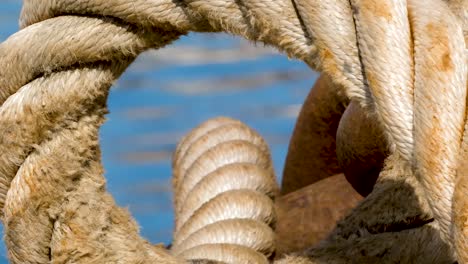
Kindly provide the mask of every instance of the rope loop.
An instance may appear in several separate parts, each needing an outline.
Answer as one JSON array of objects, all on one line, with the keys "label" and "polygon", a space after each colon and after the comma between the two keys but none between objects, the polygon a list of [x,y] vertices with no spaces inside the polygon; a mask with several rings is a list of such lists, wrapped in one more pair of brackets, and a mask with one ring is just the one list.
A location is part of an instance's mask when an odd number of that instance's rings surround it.
[{"label": "rope loop", "polygon": [[[132,0],[24,0],[20,21],[21,30],[0,45],[0,152],[0,202],[10,259],[17,263],[42,262],[51,254],[58,259],[72,261],[76,256],[72,248],[83,247],[95,252],[100,243],[126,249],[113,254],[104,249],[97,255],[90,254],[90,261],[98,261],[109,253],[120,261],[133,260],[134,252],[144,249],[142,259],[157,261],[170,257],[151,249],[137,234],[137,229],[133,222],[124,224],[112,231],[115,237],[102,236],[93,244],[87,245],[79,238],[92,233],[91,228],[103,230],[122,219],[132,219],[121,208],[114,213],[115,203],[103,190],[104,183],[97,140],[98,130],[106,110],[107,93],[112,84],[141,52],[154,48],[162,48],[188,32],[226,32],[276,47],[290,57],[302,60],[312,68],[327,73],[344,89],[344,93],[376,116],[386,135],[392,151],[410,165],[422,186],[444,239],[455,249],[460,262],[468,262],[468,210],[466,194],[468,190],[467,159],[468,132],[467,115],[467,78],[468,0],[338,0],[334,1],[282,0]],[[83,204],[105,214],[92,217],[86,214]],[[52,231],[58,235],[48,242],[31,245],[27,242],[48,240]],[[74,214],[83,216],[86,221],[77,222]],[[129,243],[128,232],[138,243]],[[78,244],[65,244],[72,239]]]}]

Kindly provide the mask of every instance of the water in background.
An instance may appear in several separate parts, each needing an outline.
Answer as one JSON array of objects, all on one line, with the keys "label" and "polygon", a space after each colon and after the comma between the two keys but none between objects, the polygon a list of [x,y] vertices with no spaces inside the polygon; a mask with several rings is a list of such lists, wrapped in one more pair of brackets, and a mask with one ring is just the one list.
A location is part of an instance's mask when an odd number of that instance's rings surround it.
[{"label": "water in background", "polygon": [[[173,221],[170,180],[171,174],[170,159],[177,142],[184,134],[200,123],[212,117],[223,115],[239,119],[255,129],[264,137],[270,145],[277,175],[281,174],[289,140],[297,114],[304,99],[317,76],[313,73],[301,62],[288,60],[285,55],[280,55],[273,50],[262,46],[257,47],[236,37],[220,34],[192,34],[182,38],[173,45],[158,51],[150,51],[143,54],[137,59],[118,81],[111,91],[108,103],[110,112],[107,121],[101,130],[101,141],[108,188],[120,206],[128,207],[140,226],[142,235],[154,243],[170,243],[172,235]],[[18,22],[21,0],[2,0],[0,4],[0,42],[18,30]],[[7,263],[4,248],[0,252],[0,263]]]}]

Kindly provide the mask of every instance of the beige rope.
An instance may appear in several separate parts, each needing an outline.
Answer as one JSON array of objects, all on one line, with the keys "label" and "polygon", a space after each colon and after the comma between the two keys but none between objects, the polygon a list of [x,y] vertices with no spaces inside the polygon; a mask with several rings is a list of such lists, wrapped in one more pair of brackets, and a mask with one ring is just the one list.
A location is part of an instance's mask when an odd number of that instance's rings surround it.
[{"label": "beige rope", "polygon": [[368,196],[347,216],[337,223],[335,230],[324,240],[314,247],[298,253],[292,254],[274,264],[299,263],[432,263],[455,263],[455,259],[449,245],[441,239],[437,221],[432,221],[432,213],[424,197],[424,190],[415,177],[410,168],[401,158],[394,154],[388,157],[385,166],[380,175],[372,193]]},{"label": "beige rope", "polygon": [[[467,62],[463,29],[467,29],[465,3],[458,1],[445,1],[451,5],[463,6],[462,11],[455,11],[458,21],[445,3],[440,0],[419,1],[415,0],[386,0],[291,1],[286,0],[274,1],[193,0],[181,2],[166,0],[138,0],[129,2],[124,0],[25,0],[21,17],[22,30],[0,45],[0,92],[2,132],[0,167],[0,206],[9,200],[8,207],[16,208],[18,200],[7,196],[26,193],[25,184],[11,189],[11,182],[18,174],[31,154],[40,150],[63,129],[78,126],[83,118],[102,113],[105,108],[96,106],[94,98],[102,105],[109,86],[139,53],[146,49],[163,47],[189,31],[213,32],[224,31],[275,46],[290,56],[303,60],[312,67],[327,73],[344,88],[348,96],[376,114],[383,127],[393,151],[411,164],[422,184],[445,239],[455,245],[461,262],[467,262],[466,221],[453,221],[453,217],[466,215],[468,208],[464,205],[466,189],[454,186],[456,182],[465,183],[467,177],[460,171],[456,174],[460,154],[466,114],[466,94]],[[41,91],[39,87],[56,87],[56,93],[50,93],[41,100],[35,96]],[[48,97],[63,96],[63,101],[53,101]],[[69,88],[74,86],[79,92],[72,93]],[[41,182],[35,189],[43,189]],[[460,210],[453,212],[452,205]],[[54,86],[46,84],[55,80]],[[453,242],[452,228],[456,235]],[[25,103],[28,97],[33,103]]]},{"label": "beige rope", "polygon": [[414,138],[415,142],[414,165],[418,176],[426,190],[426,195],[432,206],[434,215],[438,220],[445,235],[450,234],[452,200],[464,123],[466,103],[467,66],[464,54],[465,45],[460,25],[453,16],[447,16],[444,11],[450,12],[442,2],[434,1],[429,1],[424,4],[417,2],[412,3],[411,8],[413,21],[413,31],[418,32],[426,32],[426,34],[414,34],[415,43],[414,50],[416,55],[415,62],[415,80],[414,84],[415,108]]},{"label": "beige rope", "polygon": [[466,194],[468,193],[468,121],[465,126],[465,130],[463,140],[462,150],[459,161],[460,165],[457,172],[458,174],[458,178],[455,184],[453,211],[453,219],[455,223],[454,228],[454,237],[456,249],[459,255],[459,258],[464,260],[468,258],[468,252],[466,249],[468,242],[468,212],[466,209],[468,206],[468,202],[466,198]]},{"label": "beige rope", "polygon": [[221,117],[206,121],[186,135],[177,146],[173,161],[173,177],[176,224],[172,252],[187,259],[203,258],[230,263],[268,263],[268,259],[274,252],[274,233],[270,227],[275,221],[273,198],[279,193],[276,183],[268,147],[262,138],[254,131],[239,121]]},{"label": "beige rope", "polygon": [[[10,153],[18,152],[19,146],[12,143],[44,138],[40,145],[33,145],[28,156],[22,162],[6,195],[3,219],[9,258],[12,263],[106,263],[179,263],[183,261],[172,257],[164,250],[153,247],[138,235],[138,229],[128,212],[116,206],[110,195],[105,192],[98,141],[98,127],[103,121],[106,93],[103,87],[102,78],[80,78],[85,77],[98,77],[110,72],[109,67],[97,66],[93,68],[66,71],[39,78],[25,86],[5,102],[2,108],[2,129],[7,132],[2,138],[4,142],[10,142]],[[84,116],[77,116],[77,112],[82,112]]]}]

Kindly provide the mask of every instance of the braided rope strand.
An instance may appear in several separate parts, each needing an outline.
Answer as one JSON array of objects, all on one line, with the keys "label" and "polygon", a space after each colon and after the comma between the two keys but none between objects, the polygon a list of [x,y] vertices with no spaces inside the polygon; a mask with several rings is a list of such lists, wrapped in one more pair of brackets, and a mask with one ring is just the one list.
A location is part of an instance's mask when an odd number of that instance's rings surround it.
[{"label": "braided rope strand", "polygon": [[[467,237],[465,196],[466,176],[463,172],[464,154],[462,139],[466,118],[467,61],[466,38],[466,13],[462,2],[437,0],[423,1],[356,0],[350,1],[341,0],[334,3],[280,0],[274,1],[246,0],[242,1],[198,0],[177,1],[165,0],[138,0],[130,2],[122,0],[25,0],[20,21],[22,30],[0,45],[0,117],[2,136],[0,143],[0,204],[4,209],[3,221],[16,213],[15,206],[24,207],[24,201],[45,183],[33,179],[27,180],[36,183],[28,187],[19,175],[28,170],[26,161],[64,130],[77,126],[79,130],[72,140],[79,140],[78,134],[88,135],[86,126],[79,126],[87,117],[102,116],[107,92],[112,83],[138,54],[147,49],[163,47],[189,31],[206,32],[227,32],[274,46],[289,56],[303,60],[312,68],[323,71],[333,77],[334,81],[343,86],[346,94],[369,111],[376,113],[394,151],[412,166],[421,183],[444,238],[455,246],[460,262],[468,262],[466,246]],[[18,262],[26,261],[26,255],[11,252],[11,258]],[[185,200],[192,186],[184,183],[180,193]],[[452,13],[447,4],[462,6],[462,11]],[[192,173],[203,175],[203,170],[194,168]],[[51,87],[48,93],[39,87]],[[98,122],[92,126],[97,132]]]},{"label": "braided rope strand", "polygon": [[[221,117],[206,121],[186,135],[177,146],[173,160],[174,172],[174,195],[176,203],[176,221],[172,253],[190,259],[203,258],[230,263],[267,263],[274,251],[274,233],[270,227],[276,220],[273,201],[278,192],[268,147],[263,139],[254,131],[247,126],[236,120]],[[201,248],[205,253],[199,253]]]},{"label": "braided rope strand", "polygon": [[456,21],[454,16],[446,16],[450,12],[447,6],[442,2],[431,0],[424,4],[417,1],[411,2],[410,9],[412,13],[415,47],[415,77],[414,102],[415,106],[414,115],[414,137],[415,145],[413,165],[417,176],[424,187],[434,215],[439,222],[442,232],[446,240],[450,240],[452,225],[452,200],[456,179],[456,173],[461,145],[463,129],[465,121],[467,72],[465,53],[465,45],[461,25]]}]

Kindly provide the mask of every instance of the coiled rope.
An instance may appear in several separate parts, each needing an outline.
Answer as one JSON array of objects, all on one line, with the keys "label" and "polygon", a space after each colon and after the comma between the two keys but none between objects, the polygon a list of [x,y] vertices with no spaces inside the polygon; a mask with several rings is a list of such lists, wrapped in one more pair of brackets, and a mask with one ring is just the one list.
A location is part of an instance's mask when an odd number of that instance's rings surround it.
[{"label": "coiled rope", "polygon": [[232,263],[269,263],[267,257],[271,257],[275,250],[275,235],[271,228],[276,222],[273,199],[279,191],[274,174],[268,147],[262,138],[250,128],[238,121],[226,118],[216,118],[207,121],[193,130],[179,143],[174,156],[174,188],[176,223],[172,252],[187,259],[208,259]]},{"label": "coiled rope", "polygon": [[[61,218],[62,211],[52,206],[58,201],[74,204],[70,199],[74,195],[82,196],[81,192],[56,184],[61,180],[90,182],[83,192],[88,193],[93,188],[101,194],[99,199],[108,200],[96,183],[85,177],[92,168],[93,174],[100,174],[99,148],[95,139],[104,113],[107,92],[112,83],[138,54],[147,49],[163,47],[189,31],[208,32],[224,31],[274,46],[288,55],[305,61],[309,66],[332,76],[333,80],[344,87],[346,94],[378,117],[392,150],[410,164],[422,185],[445,240],[455,247],[460,262],[468,262],[468,231],[466,198],[468,177],[459,163],[466,163],[468,133],[466,127],[467,54],[465,43],[467,28],[466,1],[416,0],[348,0],[326,1],[285,0],[273,1],[246,0],[242,1],[196,0],[180,1],[156,0],[25,0],[20,22],[23,29],[0,45],[0,118],[2,135],[0,165],[0,205],[4,208],[3,217],[11,259],[22,262],[47,248],[40,243],[30,246],[32,251],[19,253],[17,236],[32,219],[46,229],[68,220],[72,211]],[[36,218],[33,213],[25,215],[36,194],[43,192],[47,200],[31,209],[46,212],[48,217]],[[62,152],[82,151],[81,156],[51,158],[52,145]],[[64,240],[53,238],[54,242],[69,249],[63,242],[68,238],[63,234]],[[83,142],[87,140],[92,151],[87,157]],[[38,163],[44,153],[48,154],[46,166]],[[66,251],[54,249],[50,254],[55,255]],[[44,173],[55,179],[46,182]]]}]

